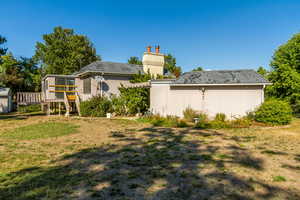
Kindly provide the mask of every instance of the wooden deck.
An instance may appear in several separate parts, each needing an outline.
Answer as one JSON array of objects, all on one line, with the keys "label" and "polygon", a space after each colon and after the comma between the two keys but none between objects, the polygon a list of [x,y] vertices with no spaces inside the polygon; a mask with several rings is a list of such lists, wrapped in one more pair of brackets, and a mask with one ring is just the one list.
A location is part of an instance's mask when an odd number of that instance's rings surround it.
[{"label": "wooden deck", "polygon": [[38,104],[42,102],[43,101],[41,92],[17,92],[14,97],[14,102],[18,104],[16,105],[23,105]]}]

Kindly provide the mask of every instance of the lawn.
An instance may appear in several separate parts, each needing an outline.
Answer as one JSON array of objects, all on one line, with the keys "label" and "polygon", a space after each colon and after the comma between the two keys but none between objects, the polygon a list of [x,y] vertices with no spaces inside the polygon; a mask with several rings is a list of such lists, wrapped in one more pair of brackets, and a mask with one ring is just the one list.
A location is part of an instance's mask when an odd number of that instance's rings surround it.
[{"label": "lawn", "polygon": [[149,124],[126,120],[117,120],[82,118],[49,117],[37,115],[33,116],[1,117],[0,125],[0,199],[131,199],[300,199],[300,119],[295,119],[291,125],[282,127],[270,127],[242,129],[200,130],[189,128],[173,128],[153,127]]}]

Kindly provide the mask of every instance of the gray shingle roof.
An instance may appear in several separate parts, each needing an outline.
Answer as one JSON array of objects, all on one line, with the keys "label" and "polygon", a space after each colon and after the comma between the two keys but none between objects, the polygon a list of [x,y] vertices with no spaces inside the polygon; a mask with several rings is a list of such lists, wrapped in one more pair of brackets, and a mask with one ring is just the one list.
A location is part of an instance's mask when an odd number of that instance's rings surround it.
[{"label": "gray shingle roof", "polygon": [[266,83],[270,83],[267,80],[255,71],[253,70],[216,70],[214,71],[203,71],[189,72],[185,73],[177,79],[174,83],[175,84],[249,84]]},{"label": "gray shingle roof", "polygon": [[96,61],[80,69],[81,70],[75,73],[76,74],[81,74],[87,72],[101,72],[105,73],[122,74],[134,74],[143,73],[143,67],[139,65],[138,65],[123,63],[108,62]]},{"label": "gray shingle roof", "polygon": [[10,94],[10,88],[0,88],[0,96],[9,96]]}]

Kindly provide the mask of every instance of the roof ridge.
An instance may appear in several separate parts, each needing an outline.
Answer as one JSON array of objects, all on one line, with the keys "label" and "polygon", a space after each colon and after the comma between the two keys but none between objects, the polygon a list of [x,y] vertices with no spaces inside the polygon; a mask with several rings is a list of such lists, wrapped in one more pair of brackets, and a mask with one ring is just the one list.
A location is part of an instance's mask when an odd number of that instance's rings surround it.
[{"label": "roof ridge", "polygon": [[191,83],[189,84],[200,83],[212,84],[223,83],[265,83],[270,82],[264,78],[264,77],[260,75],[253,69],[238,69],[240,70],[234,69],[236,70],[218,70],[202,71],[198,71],[186,72],[175,81],[178,83],[186,84]]},{"label": "roof ridge", "polygon": [[[107,63],[120,64],[129,65],[142,66],[142,65],[133,64],[127,63],[118,62],[108,61],[97,61],[103,63]],[[91,62],[91,64],[92,64],[92,63]]]}]

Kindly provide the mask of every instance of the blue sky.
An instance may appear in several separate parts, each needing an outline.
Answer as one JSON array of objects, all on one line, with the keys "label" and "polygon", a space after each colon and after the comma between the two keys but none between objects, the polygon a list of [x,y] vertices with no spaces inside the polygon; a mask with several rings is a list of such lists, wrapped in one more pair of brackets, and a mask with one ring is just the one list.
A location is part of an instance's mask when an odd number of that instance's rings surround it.
[{"label": "blue sky", "polygon": [[300,31],[300,0],[240,0],[174,1],[143,0],[129,1],[71,0],[11,0],[1,2],[0,23],[0,34],[6,37],[9,42],[5,45],[17,56],[33,56],[35,48],[35,43],[42,40],[43,34],[52,32],[53,27],[60,26],[74,29],[76,33],[87,35],[94,44],[98,53],[105,61],[126,62],[130,56],[142,56],[146,46],[159,44],[163,52],[173,54],[177,59],[178,65],[182,66],[184,71],[188,71],[198,66],[202,66],[206,69],[233,69],[256,68],[260,66],[267,67],[274,51],[277,47],[285,42],[294,34]]}]

